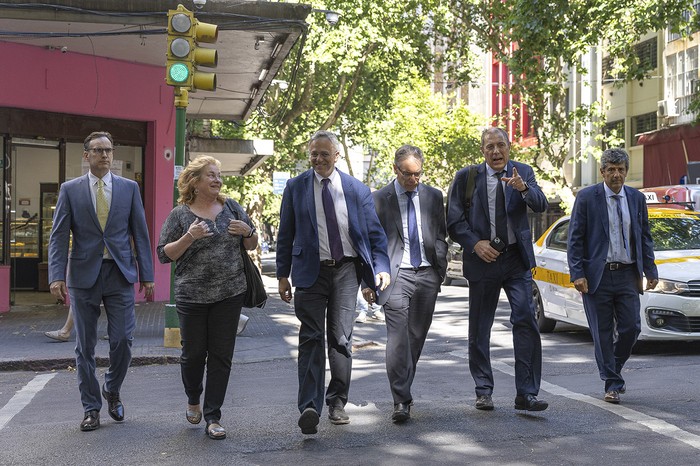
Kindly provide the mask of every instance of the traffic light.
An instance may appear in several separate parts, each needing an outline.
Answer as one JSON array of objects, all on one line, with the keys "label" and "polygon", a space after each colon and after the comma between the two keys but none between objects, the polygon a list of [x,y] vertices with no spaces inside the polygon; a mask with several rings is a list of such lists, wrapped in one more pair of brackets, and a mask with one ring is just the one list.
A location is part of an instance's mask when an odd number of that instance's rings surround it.
[{"label": "traffic light", "polygon": [[199,71],[196,66],[216,67],[218,60],[216,49],[198,47],[200,43],[215,43],[218,36],[218,26],[198,21],[193,13],[180,4],[177,9],[168,11],[168,43],[166,73],[166,81],[168,85],[181,87],[194,90],[198,89],[212,91],[216,90],[216,75],[212,73]]}]

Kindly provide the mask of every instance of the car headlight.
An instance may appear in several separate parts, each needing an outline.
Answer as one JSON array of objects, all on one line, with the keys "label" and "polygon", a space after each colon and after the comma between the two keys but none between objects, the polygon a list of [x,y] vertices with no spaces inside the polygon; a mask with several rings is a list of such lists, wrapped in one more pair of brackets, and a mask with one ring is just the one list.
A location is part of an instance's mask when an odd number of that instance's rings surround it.
[{"label": "car headlight", "polygon": [[[658,293],[677,294],[685,293],[690,291],[688,284],[684,282],[682,282],[664,279],[659,279],[658,283],[655,288],[646,291]],[[646,289],[647,280],[645,277],[644,283]]]}]

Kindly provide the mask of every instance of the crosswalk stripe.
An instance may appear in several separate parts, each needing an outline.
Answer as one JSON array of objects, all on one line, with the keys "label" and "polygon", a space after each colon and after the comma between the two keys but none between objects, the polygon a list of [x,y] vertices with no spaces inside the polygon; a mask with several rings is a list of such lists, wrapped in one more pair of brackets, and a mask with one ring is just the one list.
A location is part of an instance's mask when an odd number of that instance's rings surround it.
[{"label": "crosswalk stripe", "polygon": [[0,408],[0,431],[4,428],[10,420],[29,404],[36,394],[43,389],[46,384],[57,374],[55,373],[38,375],[15,394],[6,405]]}]

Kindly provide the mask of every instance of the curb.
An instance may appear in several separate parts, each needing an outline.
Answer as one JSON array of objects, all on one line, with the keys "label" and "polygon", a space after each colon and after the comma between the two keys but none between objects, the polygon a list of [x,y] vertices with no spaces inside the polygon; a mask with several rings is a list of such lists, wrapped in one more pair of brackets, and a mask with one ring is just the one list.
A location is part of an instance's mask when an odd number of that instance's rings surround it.
[{"label": "curb", "polygon": [[[28,360],[20,360],[0,361],[0,371],[32,371],[37,372],[63,370],[75,370],[75,358],[62,358],[58,359]],[[180,360],[180,356],[137,356],[132,358],[130,366],[160,365],[169,364],[179,364]],[[109,359],[105,357],[96,357],[96,367],[109,367]]]}]

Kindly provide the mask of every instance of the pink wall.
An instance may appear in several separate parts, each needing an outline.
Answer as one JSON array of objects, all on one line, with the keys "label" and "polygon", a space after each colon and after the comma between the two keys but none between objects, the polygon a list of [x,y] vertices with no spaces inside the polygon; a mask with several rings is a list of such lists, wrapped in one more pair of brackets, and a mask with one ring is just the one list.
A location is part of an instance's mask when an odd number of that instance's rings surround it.
[{"label": "pink wall", "polygon": [[[175,114],[173,102],[173,89],[164,83],[164,67],[151,66],[73,53],[62,53],[57,50],[0,42],[0,63],[4,63],[0,89],[0,106],[57,112],[61,113],[148,122],[148,142],[146,148],[144,178],[146,215],[151,238],[156,274],[156,302],[169,300],[170,265],[160,265],[155,255],[155,249],[162,224],[173,206],[173,188],[174,156],[167,160],[164,153],[174,153],[175,131]],[[143,296],[139,295],[136,300],[143,301]]]}]

